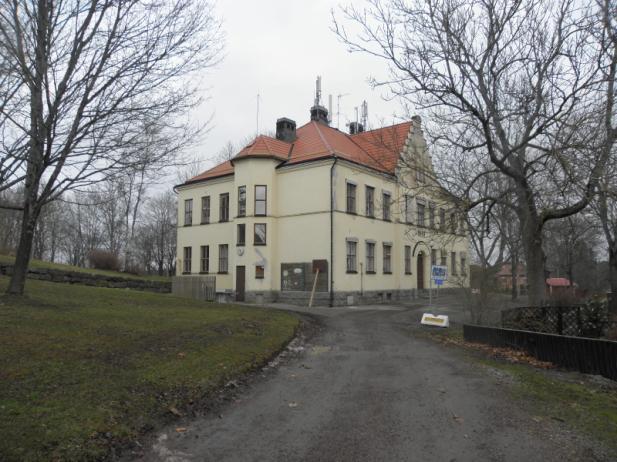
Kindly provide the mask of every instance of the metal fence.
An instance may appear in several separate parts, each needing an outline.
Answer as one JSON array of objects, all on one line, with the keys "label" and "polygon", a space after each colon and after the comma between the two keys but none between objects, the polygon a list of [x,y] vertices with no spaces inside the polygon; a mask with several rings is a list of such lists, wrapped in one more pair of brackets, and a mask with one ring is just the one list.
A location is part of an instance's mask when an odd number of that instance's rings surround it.
[{"label": "metal fence", "polygon": [[485,343],[493,346],[520,349],[541,360],[550,362],[556,365],[586,373],[600,375],[617,381],[617,342],[608,340],[569,336],[502,328],[489,327],[472,325],[463,325],[464,340],[471,342]]},{"label": "metal fence", "polygon": [[204,276],[200,275],[191,276],[187,275],[185,276],[177,276],[172,278],[172,293],[177,296],[182,297],[191,298],[199,300],[214,301],[216,294],[216,276]]},{"label": "metal fence", "polygon": [[602,337],[609,326],[609,314],[606,305],[598,304],[590,304],[579,306],[554,306],[532,307],[520,307],[504,310],[501,314],[501,326],[505,328],[527,330],[529,331],[595,338]]}]

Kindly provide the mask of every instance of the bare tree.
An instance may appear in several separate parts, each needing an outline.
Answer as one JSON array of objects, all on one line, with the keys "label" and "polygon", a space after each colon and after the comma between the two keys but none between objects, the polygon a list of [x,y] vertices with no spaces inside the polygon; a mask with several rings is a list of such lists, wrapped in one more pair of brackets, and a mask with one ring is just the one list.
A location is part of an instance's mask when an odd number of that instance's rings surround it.
[{"label": "bare tree", "polygon": [[[497,0],[394,0],[388,1],[370,0],[368,9],[349,7],[343,10],[347,23],[334,22],[334,30],[352,51],[362,51],[386,60],[390,64],[391,79],[373,83],[389,86],[393,94],[429,117],[428,131],[436,154],[441,156],[440,175],[449,190],[460,198],[467,210],[484,203],[502,203],[514,208],[519,224],[527,267],[530,303],[538,304],[544,300],[544,256],[541,233],[546,222],[578,213],[590,202],[609,154],[587,149],[589,130],[582,130],[595,116],[597,97],[596,91],[602,80],[598,72],[599,51],[588,38],[596,17],[592,13],[594,5],[572,0],[520,0],[512,2]],[[487,195],[480,195],[474,185],[485,177],[504,188]]]},{"label": "bare tree", "polygon": [[[144,160],[141,156],[127,155],[145,150],[144,126],[156,125],[157,129],[181,145],[195,135],[196,128],[182,121],[182,117],[200,101],[194,73],[215,64],[220,57],[221,41],[220,22],[214,17],[212,5],[205,0],[97,0],[52,2],[48,0],[7,0],[0,7],[0,65],[3,70],[0,97],[0,127],[1,141],[0,189],[23,183],[25,189],[20,237],[14,273],[8,288],[9,293],[19,294],[23,291],[35,227],[43,206],[71,189],[78,189],[141,164]],[[160,164],[165,158],[165,152],[149,151],[148,163]]]},{"label": "bare tree", "polygon": [[140,256],[142,265],[147,272],[153,269],[158,275],[173,275],[175,271],[175,262],[177,207],[177,201],[174,194],[168,191],[148,199],[146,203],[143,222],[137,234],[136,245],[136,251]]},{"label": "bare tree", "polygon": [[617,151],[617,122],[615,96],[617,90],[615,83],[617,72],[617,3],[613,0],[597,0],[599,21],[600,26],[596,29],[595,37],[606,58],[601,69],[605,78],[606,83],[603,94],[602,115],[598,128],[599,151],[610,158],[610,162],[604,172],[597,200],[594,204],[594,209],[599,217],[608,248],[609,264],[609,280],[611,292],[610,306],[613,316],[617,317]]}]

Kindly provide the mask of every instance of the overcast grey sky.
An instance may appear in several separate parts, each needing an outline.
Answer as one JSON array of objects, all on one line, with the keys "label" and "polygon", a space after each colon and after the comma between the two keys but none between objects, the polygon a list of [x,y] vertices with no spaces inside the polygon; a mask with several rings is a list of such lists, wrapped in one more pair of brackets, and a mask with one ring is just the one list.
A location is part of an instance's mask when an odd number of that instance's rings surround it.
[{"label": "overcast grey sky", "polygon": [[[224,61],[203,76],[210,97],[195,114],[202,122],[212,115],[211,130],[193,153],[201,159],[211,159],[229,140],[235,143],[256,132],[256,95],[260,93],[259,132],[274,131],[276,118],[289,116],[300,126],[309,121],[309,109],[313,102],[316,76],[322,75],[322,104],[327,107],[329,94],[333,95],[334,127],[336,123],[337,94],[349,94],[341,98],[340,129],[346,130],[345,123],[355,119],[355,108],[367,99],[369,111],[369,127],[396,122],[395,115],[401,113],[400,106],[395,102],[384,101],[385,89],[372,90],[367,81],[369,76],[383,77],[388,73],[384,62],[359,53],[350,54],[330,29],[332,24],[331,9],[338,10],[339,0],[292,0],[228,1],[219,0],[216,6],[226,34],[226,51]],[[213,162],[205,162],[204,167],[211,167]]]}]

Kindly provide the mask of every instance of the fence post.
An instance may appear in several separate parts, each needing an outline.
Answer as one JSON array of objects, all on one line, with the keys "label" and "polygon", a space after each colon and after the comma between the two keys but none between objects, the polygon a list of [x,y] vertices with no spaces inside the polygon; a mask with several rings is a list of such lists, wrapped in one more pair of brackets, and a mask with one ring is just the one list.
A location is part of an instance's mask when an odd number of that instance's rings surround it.
[{"label": "fence post", "polygon": [[556,307],[557,311],[557,332],[560,336],[561,335],[563,334],[563,312],[562,307]]}]

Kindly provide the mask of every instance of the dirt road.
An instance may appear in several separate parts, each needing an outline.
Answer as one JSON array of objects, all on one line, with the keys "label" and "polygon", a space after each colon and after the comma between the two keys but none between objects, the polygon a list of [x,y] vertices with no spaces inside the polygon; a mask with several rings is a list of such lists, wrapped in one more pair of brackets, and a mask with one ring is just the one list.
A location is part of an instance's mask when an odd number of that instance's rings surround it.
[{"label": "dirt road", "polygon": [[276,372],[243,391],[237,400],[224,408],[221,415],[215,415],[184,423],[187,432],[177,433],[174,426],[159,434],[142,460],[177,462],[189,461],[539,461],[596,460],[593,450],[562,429],[558,431],[545,422],[537,422],[508,397],[500,378],[464,358],[461,354],[414,335],[409,326],[415,324],[419,312],[408,309],[382,307],[374,310],[319,309],[324,327],[306,346],[298,357],[282,363]]}]

